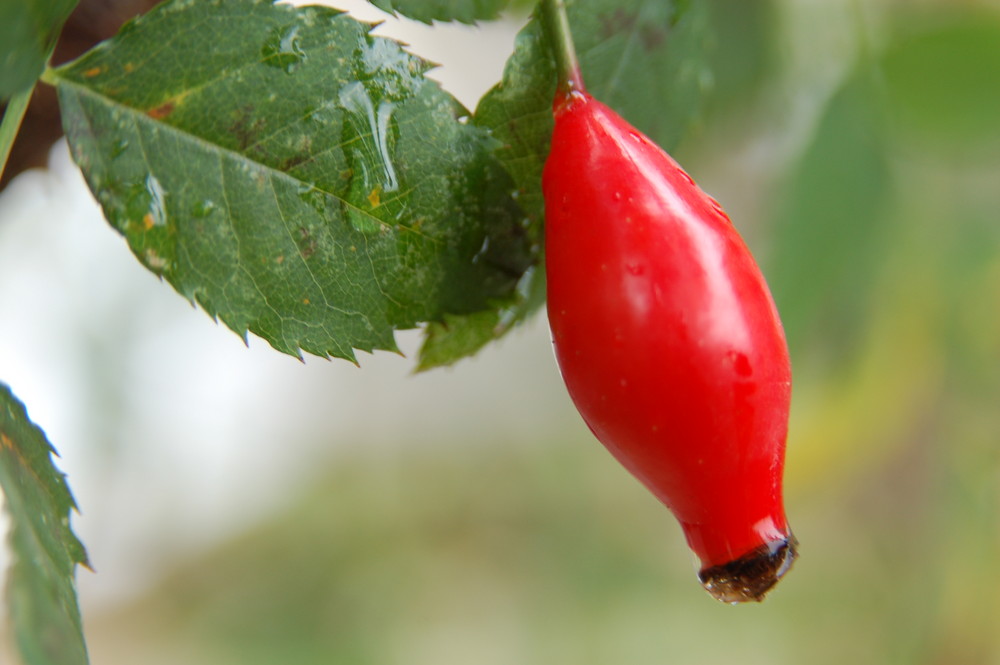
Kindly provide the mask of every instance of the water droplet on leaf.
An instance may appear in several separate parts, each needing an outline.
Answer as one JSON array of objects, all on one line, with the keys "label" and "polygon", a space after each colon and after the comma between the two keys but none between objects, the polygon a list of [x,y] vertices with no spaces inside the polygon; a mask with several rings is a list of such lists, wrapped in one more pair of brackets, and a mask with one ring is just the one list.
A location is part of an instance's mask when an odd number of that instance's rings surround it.
[{"label": "water droplet on leaf", "polygon": [[261,49],[261,54],[264,58],[263,62],[270,66],[279,68],[290,74],[306,59],[306,53],[301,47],[298,32],[300,26],[296,25],[275,28],[271,32]]},{"label": "water droplet on leaf", "polygon": [[208,199],[203,200],[195,203],[192,210],[193,217],[203,218],[208,216],[215,210],[216,206],[212,200]]},{"label": "water droplet on leaf", "polygon": [[113,144],[110,155],[112,159],[115,159],[125,152],[129,145],[129,141],[126,139],[120,139]]},{"label": "water droplet on leaf", "polygon": [[[394,138],[391,121],[395,107],[392,102],[382,99],[376,104],[367,88],[360,82],[354,82],[343,87],[339,95],[340,106],[347,112],[347,120],[343,127],[343,144],[348,147],[347,156],[351,164],[351,181],[346,214],[351,223],[357,230],[367,233],[380,231],[383,225],[372,213],[384,203],[383,194],[396,192],[401,188],[392,160]],[[383,210],[379,215],[390,214],[390,210]]]},{"label": "water droplet on leaf", "polygon": [[165,201],[166,192],[156,177],[150,172],[145,181],[145,186],[150,198],[149,208],[147,214],[144,218],[150,220],[150,226],[163,226],[166,224],[167,216]]}]

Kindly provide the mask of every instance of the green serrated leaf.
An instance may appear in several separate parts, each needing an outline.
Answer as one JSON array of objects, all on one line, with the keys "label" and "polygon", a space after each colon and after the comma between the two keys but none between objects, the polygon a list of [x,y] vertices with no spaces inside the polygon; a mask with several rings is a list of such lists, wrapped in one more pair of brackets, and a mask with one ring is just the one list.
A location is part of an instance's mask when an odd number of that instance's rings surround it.
[{"label": "green serrated leaf", "polygon": [[66,131],[73,154],[112,225],[122,233],[141,262],[238,333],[255,332],[283,352],[354,358],[353,350],[396,349],[393,331],[454,314],[476,312],[495,299],[509,297],[532,258],[508,177],[492,154],[496,143],[485,130],[468,122],[462,106],[423,73],[432,65],[405,52],[396,42],[368,34],[371,26],[328,8],[273,5],[265,0],[175,0],[126,25],[116,37],[55,73]]},{"label": "green serrated leaf", "polygon": [[[567,3],[573,32],[586,84],[590,92],[622,113],[631,122],[667,148],[675,145],[698,111],[708,74],[705,42],[707,19],[704,5],[683,0],[640,0],[624,4],[614,0],[578,0]],[[503,144],[496,154],[513,178],[535,255],[541,255],[544,211],[541,178],[553,128],[551,107],[556,85],[553,61],[540,21],[533,18],[517,37],[513,55],[507,62],[502,80],[480,100],[473,122],[490,130]],[[480,313],[463,322],[452,316],[444,325],[430,326],[420,365],[441,363],[442,355],[452,363],[459,355],[459,350],[473,339],[480,345],[505,333],[513,324],[530,316],[544,301],[544,272],[539,264],[520,286],[520,293],[497,303],[493,317]],[[510,319],[512,325],[496,325]]]},{"label": "green serrated leaf", "polygon": [[374,5],[385,11],[428,23],[435,21],[457,21],[465,23],[496,19],[504,8],[508,5],[510,0],[368,0]]},{"label": "green serrated leaf", "polygon": [[78,0],[49,0],[42,2],[4,0],[0,5],[0,102],[14,94],[31,86],[38,78],[58,37],[63,24],[76,5]]},{"label": "green serrated leaf", "polygon": [[6,499],[6,507],[12,521],[10,544],[14,557],[7,584],[6,596],[17,647],[24,665],[84,665],[88,662],[81,624],[74,579],[76,564],[88,565],[85,549],[70,528],[69,518],[76,505],[62,473],[53,465],[51,457],[55,452],[40,429],[30,421],[25,408],[5,384],[0,383],[0,484]]}]

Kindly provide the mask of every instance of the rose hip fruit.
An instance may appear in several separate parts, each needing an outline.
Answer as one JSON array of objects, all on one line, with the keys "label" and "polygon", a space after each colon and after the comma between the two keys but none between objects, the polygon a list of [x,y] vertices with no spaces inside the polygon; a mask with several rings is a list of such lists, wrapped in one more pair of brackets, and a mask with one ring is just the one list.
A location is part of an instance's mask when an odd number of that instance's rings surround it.
[{"label": "rose hip fruit", "polygon": [[782,480],[791,386],[790,360],[782,327],[765,279],[740,236],[718,204],[703,192],[669,155],[606,106],[592,98],[579,85],[561,86],[554,106],[555,129],[543,176],[548,314],[557,361],[572,400],[593,433],[622,464],[674,513],[701,565],[699,577],[710,594],[725,602],[759,601],[789,569],[797,551],[783,508]]}]

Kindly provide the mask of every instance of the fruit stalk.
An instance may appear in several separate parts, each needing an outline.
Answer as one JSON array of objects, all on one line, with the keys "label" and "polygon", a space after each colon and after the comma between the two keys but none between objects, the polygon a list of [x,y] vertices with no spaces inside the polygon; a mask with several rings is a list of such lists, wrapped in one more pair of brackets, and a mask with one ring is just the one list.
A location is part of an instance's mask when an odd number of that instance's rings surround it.
[{"label": "fruit stalk", "polygon": [[567,98],[575,91],[581,92],[585,91],[564,0],[544,0],[541,4],[543,22],[549,39],[556,64],[558,83],[556,97],[557,103]]}]

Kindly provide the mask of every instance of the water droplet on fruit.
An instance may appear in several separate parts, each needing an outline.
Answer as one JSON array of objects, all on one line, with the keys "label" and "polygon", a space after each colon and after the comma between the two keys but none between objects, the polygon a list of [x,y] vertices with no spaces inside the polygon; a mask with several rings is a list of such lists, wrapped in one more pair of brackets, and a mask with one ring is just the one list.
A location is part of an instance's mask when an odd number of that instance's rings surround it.
[{"label": "water droplet on fruit", "polygon": [[716,213],[728,222],[731,223],[731,220],[727,213],[724,210],[717,200],[710,196],[708,198],[710,205],[714,211]]},{"label": "water droplet on fruit", "polygon": [[727,353],[727,356],[736,374],[741,377],[750,377],[753,373],[753,369],[747,355],[738,351],[732,350]]}]

